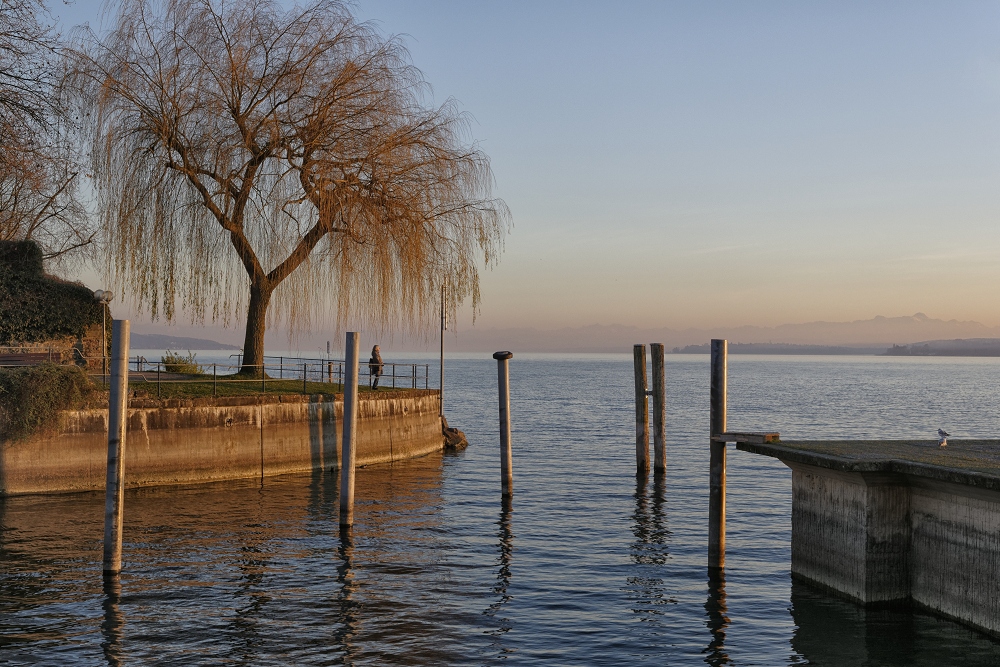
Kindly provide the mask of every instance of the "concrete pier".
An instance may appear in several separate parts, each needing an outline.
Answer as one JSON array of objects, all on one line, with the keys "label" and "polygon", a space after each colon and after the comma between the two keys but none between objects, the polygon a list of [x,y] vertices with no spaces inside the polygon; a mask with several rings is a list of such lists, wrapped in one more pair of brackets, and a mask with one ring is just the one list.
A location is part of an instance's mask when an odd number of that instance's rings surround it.
[{"label": "concrete pier", "polygon": [[792,575],[866,605],[915,605],[962,622],[994,636],[1000,636],[1000,441],[950,441],[947,449],[938,448],[937,441],[893,441],[738,443],[739,449],[778,458],[792,469]]}]

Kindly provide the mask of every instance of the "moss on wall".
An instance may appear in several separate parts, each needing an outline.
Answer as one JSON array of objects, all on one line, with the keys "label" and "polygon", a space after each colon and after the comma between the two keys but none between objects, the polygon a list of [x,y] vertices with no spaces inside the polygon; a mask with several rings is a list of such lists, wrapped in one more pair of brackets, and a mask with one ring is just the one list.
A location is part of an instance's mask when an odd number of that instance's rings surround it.
[{"label": "moss on wall", "polygon": [[37,432],[58,428],[60,411],[79,408],[95,389],[84,370],[76,366],[45,363],[37,366],[0,369],[0,440],[14,440],[24,438]]}]

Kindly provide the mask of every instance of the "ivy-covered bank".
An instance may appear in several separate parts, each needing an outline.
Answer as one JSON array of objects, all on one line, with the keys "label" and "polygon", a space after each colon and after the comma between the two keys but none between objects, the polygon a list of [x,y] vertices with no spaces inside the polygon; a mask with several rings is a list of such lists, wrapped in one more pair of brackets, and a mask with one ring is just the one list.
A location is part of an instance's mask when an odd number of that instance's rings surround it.
[{"label": "ivy-covered bank", "polygon": [[31,241],[0,241],[0,346],[14,346],[32,343],[39,343],[66,337],[82,338],[90,326],[101,325],[103,305],[96,302],[92,291],[82,284],[70,282],[45,274],[43,268],[42,253],[37,244]]}]

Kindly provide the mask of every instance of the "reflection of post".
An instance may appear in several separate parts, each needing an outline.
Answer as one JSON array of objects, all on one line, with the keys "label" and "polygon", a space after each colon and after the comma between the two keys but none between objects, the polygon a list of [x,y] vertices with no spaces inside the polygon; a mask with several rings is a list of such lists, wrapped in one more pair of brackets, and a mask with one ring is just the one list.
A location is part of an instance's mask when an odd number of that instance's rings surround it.
[{"label": "reflection of post", "polygon": [[360,336],[357,332],[346,332],[346,375],[344,387],[344,406],[342,434],[341,480],[340,499],[340,526],[349,526],[353,525],[353,507],[354,501],[356,449],[355,445],[358,409],[358,380]]},{"label": "reflection of post", "polygon": [[[511,598],[508,591],[511,580],[511,567],[513,552],[512,512],[512,504],[510,496],[504,496],[502,500],[501,512],[498,524],[499,552],[497,580],[492,592],[497,596],[497,600],[489,606],[485,613],[497,622],[497,628],[487,632],[498,638],[512,629],[512,625],[509,618],[503,617],[496,619],[497,615]],[[511,650],[500,646],[498,650],[501,658],[507,657]]]},{"label": "reflection of post", "polygon": [[104,574],[117,574],[121,569],[122,541],[122,511],[124,488],[124,453],[126,437],[128,379],[128,363],[130,322],[126,320],[115,320],[112,329],[112,345],[111,382],[109,398],[108,444],[103,568]]},{"label": "reflection of post", "polygon": [[664,344],[652,343],[649,348],[652,359],[652,388],[653,410],[654,458],[654,472],[661,473],[666,472],[665,429],[665,383],[664,360]]},{"label": "reflection of post", "polygon": [[119,576],[109,576],[104,578],[103,590],[104,594],[102,605],[104,616],[101,628],[103,638],[102,647],[105,659],[109,667],[118,667],[124,664],[123,655],[123,636],[124,618],[120,608],[121,583]]},{"label": "reflection of post", "polygon": [[648,405],[645,346],[637,343],[634,347],[634,368],[636,423],[636,462],[637,474],[647,474],[649,467],[649,434]]},{"label": "reflection of post", "polygon": [[512,473],[511,425],[510,414],[509,387],[509,360],[513,355],[508,351],[498,351],[492,357],[498,361],[498,385],[501,457],[502,497],[511,496],[513,488]]},{"label": "reflection of post", "polygon": [[705,662],[714,667],[733,664],[725,650],[725,636],[730,620],[727,615],[726,587],[724,570],[710,567],[708,571],[709,576],[707,601],[705,605],[707,620],[706,624],[711,634],[711,639],[705,650],[706,655]]},{"label": "reflection of post", "polygon": [[727,388],[727,356],[728,346],[726,340],[711,340],[711,357],[710,452],[709,534],[708,539],[708,566],[722,568],[725,564],[726,468],[726,442],[715,442],[714,437],[726,432]]},{"label": "reflection of post", "polygon": [[358,585],[354,580],[353,565],[353,554],[354,548],[350,526],[340,526],[340,542],[338,554],[342,564],[337,568],[337,580],[341,587],[338,595],[340,627],[333,632],[335,643],[342,644],[344,655],[344,664],[352,664],[353,652],[351,641],[357,631],[359,604],[353,600],[353,594]]}]

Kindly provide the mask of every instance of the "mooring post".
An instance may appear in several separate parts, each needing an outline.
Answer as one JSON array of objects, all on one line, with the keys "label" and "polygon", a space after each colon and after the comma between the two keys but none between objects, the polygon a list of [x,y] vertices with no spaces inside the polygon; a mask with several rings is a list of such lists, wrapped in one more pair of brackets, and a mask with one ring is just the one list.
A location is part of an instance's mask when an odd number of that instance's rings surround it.
[{"label": "mooring post", "polygon": [[717,442],[714,438],[726,432],[727,424],[727,365],[728,345],[727,340],[712,339],[711,344],[710,434],[710,474],[708,564],[709,568],[721,568],[725,565],[726,471],[726,442]]},{"label": "mooring post", "polygon": [[637,343],[634,347],[634,361],[636,416],[636,460],[637,474],[647,474],[649,469],[649,436],[647,380],[646,371],[646,356],[645,345]]},{"label": "mooring post", "polygon": [[507,497],[512,496],[513,486],[510,409],[509,390],[509,360],[514,355],[509,351],[498,351],[492,355],[498,361],[498,382],[501,468],[502,496]]},{"label": "mooring post", "polygon": [[114,320],[112,327],[111,381],[109,399],[108,442],[103,569],[105,574],[113,575],[121,572],[123,495],[124,491],[124,454],[126,438],[128,379],[128,361],[130,324],[129,320]]},{"label": "mooring post", "polygon": [[342,434],[340,507],[340,526],[345,527],[352,526],[355,482],[356,438],[358,407],[358,387],[360,336],[358,332],[347,332],[346,341],[346,376],[344,380],[344,406]]},{"label": "mooring post", "polygon": [[650,349],[652,360],[652,386],[654,450],[654,472],[659,473],[666,472],[665,411],[665,391],[664,344],[652,343]]}]

